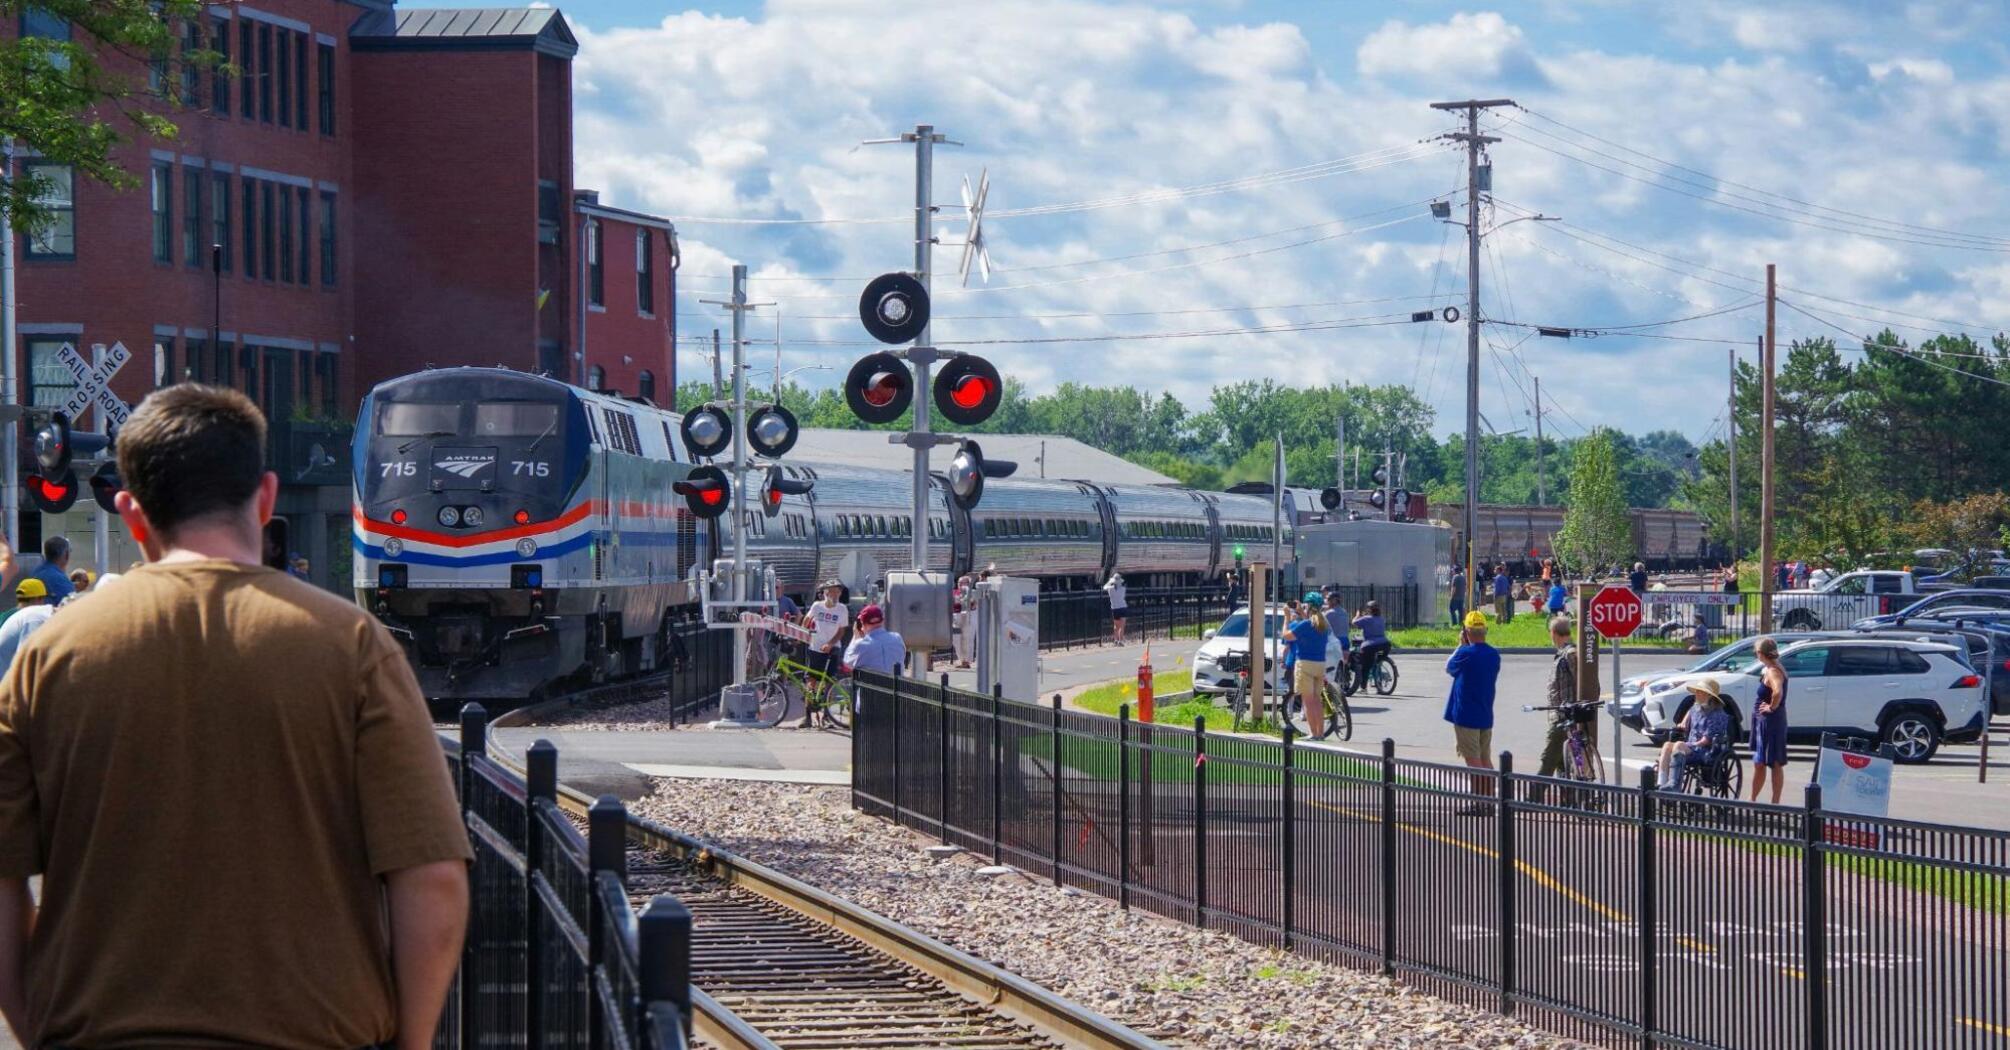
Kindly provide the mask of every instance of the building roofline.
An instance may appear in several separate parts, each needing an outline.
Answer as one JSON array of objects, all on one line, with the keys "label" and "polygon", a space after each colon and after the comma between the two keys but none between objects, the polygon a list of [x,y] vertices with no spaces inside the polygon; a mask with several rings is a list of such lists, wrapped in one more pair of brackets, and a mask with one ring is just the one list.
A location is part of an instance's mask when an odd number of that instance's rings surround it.
[{"label": "building roofline", "polygon": [[575,199],[575,211],[579,214],[657,228],[674,233],[674,224],[668,219],[626,209]]},{"label": "building roofline", "polygon": [[[524,50],[568,60],[576,56],[579,44],[562,14],[555,9],[431,9],[419,8],[395,9],[387,4],[381,7],[372,6],[350,29],[349,42],[353,51],[397,51],[401,50],[454,51]],[[493,32],[495,20],[505,16],[540,16],[534,29],[526,32]],[[490,23],[488,30],[478,27],[484,20]]]}]

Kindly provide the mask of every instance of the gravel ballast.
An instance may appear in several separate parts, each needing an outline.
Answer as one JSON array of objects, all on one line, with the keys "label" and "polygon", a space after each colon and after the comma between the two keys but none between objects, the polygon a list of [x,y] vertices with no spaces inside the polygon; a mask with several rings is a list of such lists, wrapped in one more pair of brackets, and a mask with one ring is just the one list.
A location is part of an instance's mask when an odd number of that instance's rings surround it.
[{"label": "gravel ballast", "polygon": [[1250,944],[1225,933],[1202,931],[1089,894],[1060,889],[1021,872],[990,877],[977,872],[989,859],[963,854],[938,862],[923,852],[937,841],[850,808],[848,789],[781,784],[657,778],[649,796],[632,805],[634,812],[810,883],[993,963],[1175,1046],[1250,1048],[1351,1047],[1442,1048],[1568,1047],[1579,1045],[1492,1013],[1440,1000],[1383,977]]}]

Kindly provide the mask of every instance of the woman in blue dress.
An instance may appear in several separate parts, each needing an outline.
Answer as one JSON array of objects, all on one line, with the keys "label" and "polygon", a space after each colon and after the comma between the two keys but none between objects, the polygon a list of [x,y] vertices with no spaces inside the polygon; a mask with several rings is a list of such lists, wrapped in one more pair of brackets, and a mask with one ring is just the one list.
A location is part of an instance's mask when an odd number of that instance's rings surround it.
[{"label": "woman in blue dress", "polygon": [[1777,643],[1770,637],[1762,637],[1755,643],[1754,650],[1760,665],[1760,684],[1758,688],[1751,737],[1754,771],[1751,800],[1756,801],[1771,775],[1771,802],[1776,805],[1781,802],[1787,759],[1786,743],[1787,731],[1786,701],[1787,697],[1787,675],[1779,660]]}]

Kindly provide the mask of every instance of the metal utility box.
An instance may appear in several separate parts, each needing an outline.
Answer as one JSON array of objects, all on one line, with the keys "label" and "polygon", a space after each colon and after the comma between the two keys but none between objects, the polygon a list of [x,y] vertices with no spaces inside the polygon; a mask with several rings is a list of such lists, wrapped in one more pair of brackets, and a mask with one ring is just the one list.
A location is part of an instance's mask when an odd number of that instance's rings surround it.
[{"label": "metal utility box", "polygon": [[909,652],[922,652],[951,646],[951,579],[945,571],[918,572],[896,571],[887,574],[883,604],[887,628],[901,635]]},{"label": "metal utility box", "polygon": [[975,619],[978,687],[981,692],[990,692],[996,684],[1006,699],[1030,702],[1037,700],[1039,648],[1038,585],[1035,579],[1015,577],[994,577],[976,585],[977,602]]},{"label": "metal utility box", "polygon": [[1452,551],[1452,531],[1442,524],[1418,522],[1400,523],[1367,519],[1297,526],[1295,547],[1299,571],[1299,586],[1310,590],[1333,584],[1345,587],[1370,585],[1394,589],[1414,583],[1418,590],[1417,614],[1421,623],[1437,620],[1449,597]]}]

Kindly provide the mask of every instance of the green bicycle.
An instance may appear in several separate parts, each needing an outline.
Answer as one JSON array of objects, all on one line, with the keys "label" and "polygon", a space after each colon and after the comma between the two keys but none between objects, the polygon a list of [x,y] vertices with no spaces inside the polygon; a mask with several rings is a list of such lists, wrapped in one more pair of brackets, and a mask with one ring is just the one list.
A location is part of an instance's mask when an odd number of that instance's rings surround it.
[{"label": "green bicycle", "polygon": [[769,727],[780,725],[799,700],[803,703],[806,719],[825,728],[845,728],[849,726],[854,699],[847,683],[785,655],[777,659],[771,672],[751,683],[756,692],[758,721]]}]

